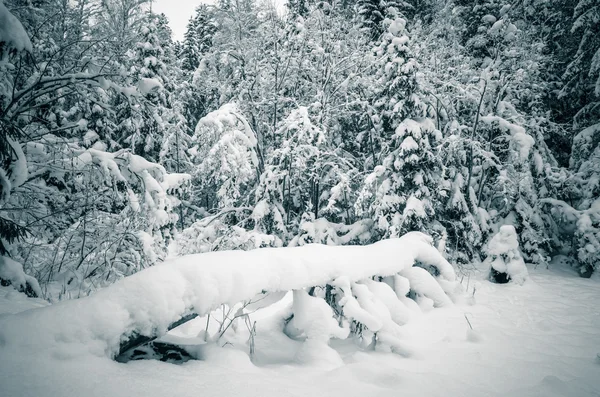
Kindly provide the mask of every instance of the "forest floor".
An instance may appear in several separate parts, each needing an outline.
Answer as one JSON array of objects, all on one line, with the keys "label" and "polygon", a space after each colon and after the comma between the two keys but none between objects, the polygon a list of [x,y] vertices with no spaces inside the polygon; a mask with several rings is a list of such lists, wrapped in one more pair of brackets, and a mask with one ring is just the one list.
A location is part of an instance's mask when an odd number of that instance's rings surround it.
[{"label": "forest floor", "polygon": [[[282,396],[466,396],[541,396],[600,396],[600,276],[596,275],[591,279],[582,279],[559,260],[548,268],[530,269],[530,278],[523,286],[490,284],[482,275],[470,278],[467,296],[451,307],[430,310],[403,327],[406,332],[404,339],[413,352],[408,358],[390,353],[360,350],[349,341],[331,341],[345,364],[332,369],[317,356],[302,363],[293,360],[300,343],[286,339],[281,332],[276,333],[265,315],[257,316],[256,354],[252,363],[244,350],[229,346],[206,348],[201,351],[202,360],[194,360],[178,365],[149,360],[120,364],[105,358],[88,355],[65,357],[52,355],[0,357],[0,396],[26,396],[64,397],[73,396],[162,396],[255,396],[259,397]],[[0,290],[0,312],[8,314],[44,305],[42,301],[29,299],[3,286]],[[199,320],[176,330],[169,336],[176,339],[196,335],[203,325]]]}]

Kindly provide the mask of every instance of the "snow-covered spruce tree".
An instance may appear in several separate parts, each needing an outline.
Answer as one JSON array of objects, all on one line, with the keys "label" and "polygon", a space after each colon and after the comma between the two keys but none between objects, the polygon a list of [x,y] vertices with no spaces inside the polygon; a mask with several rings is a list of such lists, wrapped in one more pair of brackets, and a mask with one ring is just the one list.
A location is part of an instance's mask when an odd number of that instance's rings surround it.
[{"label": "snow-covered spruce tree", "polygon": [[460,168],[451,167],[446,167],[448,180],[446,183],[449,191],[447,200],[438,211],[438,216],[439,222],[446,228],[445,250],[450,253],[454,263],[460,266],[468,264],[475,260],[479,260],[479,250],[483,244],[484,234],[483,229],[488,225],[482,225],[477,213],[478,209],[477,204],[472,190],[468,190],[469,195],[465,196],[464,192],[466,183],[462,172],[460,172]]},{"label": "snow-covered spruce tree", "polygon": [[219,110],[210,113],[199,121],[192,139],[193,146],[190,151],[195,165],[191,200],[194,208],[201,209],[196,214],[205,216],[184,230],[178,240],[178,252],[182,254],[231,249],[251,249],[263,246],[280,246],[282,241],[253,227],[253,211],[259,209],[250,207],[252,189],[256,186],[259,170],[256,137],[248,122],[235,103],[224,104]]},{"label": "snow-covered spruce tree", "polygon": [[[582,212],[576,224],[577,227],[575,232],[577,264],[576,265],[580,276],[588,278],[598,270],[600,261],[600,199],[596,199],[588,209]],[[600,158],[600,153],[595,153],[596,166]]]},{"label": "snow-covered spruce tree", "polygon": [[523,284],[526,280],[528,276],[528,272],[520,252],[518,237],[515,228],[511,225],[503,225],[487,244],[486,249],[487,259],[483,262],[490,265],[490,270],[489,277],[491,281],[498,283],[506,283],[513,281],[519,284]]},{"label": "snow-covered spruce tree", "polygon": [[[465,23],[462,27],[462,32],[463,42],[472,52],[477,57],[481,58],[494,56],[494,49],[498,44],[498,33],[503,28],[508,11],[511,9],[511,5],[497,0],[476,0],[475,2],[465,1],[459,1],[460,6],[457,10]],[[513,24],[514,30],[516,29]]]},{"label": "snow-covered spruce tree", "polygon": [[536,177],[544,177],[544,175],[534,175],[535,167],[532,160],[537,156],[539,167],[543,167],[544,160],[534,148],[535,140],[524,127],[518,124],[518,115],[509,103],[502,102],[494,115],[480,117],[484,125],[482,129],[488,132],[492,140],[488,147],[494,152],[502,165],[500,169],[490,169],[486,170],[487,177],[491,179],[492,184],[488,186],[481,186],[481,200],[485,202],[485,206],[496,221],[504,219],[516,227],[521,239],[521,244],[528,261],[538,264],[546,264],[548,259],[548,238],[545,234],[544,223],[540,217],[539,194],[536,188]]},{"label": "snow-covered spruce tree", "polygon": [[386,30],[386,27],[384,22],[387,17],[392,19],[401,17],[407,20],[411,17],[414,12],[414,7],[408,2],[401,0],[358,0],[355,5],[361,28],[372,41],[377,41]]},{"label": "snow-covered spruce tree", "polygon": [[[462,195],[469,207],[472,217],[452,218],[453,210],[439,220],[453,224],[465,222],[466,230],[477,230],[468,226],[468,219],[474,219],[483,233],[479,244],[485,242],[488,225],[510,223],[516,227],[525,259],[529,263],[545,264],[560,239],[549,224],[552,220],[540,205],[540,198],[555,197],[562,190],[557,162],[545,142],[546,132],[556,130],[558,126],[550,120],[541,100],[548,85],[544,82],[542,69],[552,61],[543,53],[538,31],[522,21],[515,22],[521,29],[517,29],[510,23],[523,13],[523,9],[510,7],[503,10],[494,34],[484,49],[488,57],[480,59],[480,54],[465,51],[461,44],[460,33],[466,24],[465,15],[458,12],[450,18],[440,18],[451,11],[447,8],[440,8],[438,21],[430,26],[418,25],[413,32],[417,37],[424,88],[436,110],[436,123],[445,134],[440,153],[447,173],[452,179],[458,173],[462,174]],[[454,237],[449,229],[447,249],[452,250]],[[483,27],[479,33],[489,35],[493,23]],[[462,235],[458,240],[460,244],[472,240]],[[467,251],[478,252],[477,245]]]},{"label": "snow-covered spruce tree", "polygon": [[562,245],[563,251],[567,252],[570,247],[575,257],[574,265],[581,277],[589,277],[597,270],[600,257],[600,202],[598,198],[600,194],[600,124],[595,124],[581,131],[573,140],[573,150],[571,160],[572,173],[569,178],[561,178],[570,183],[564,183],[566,193],[562,200],[547,199],[543,201],[550,212],[562,239],[573,243],[572,247]]},{"label": "snow-covered spruce tree", "polygon": [[434,229],[435,207],[439,201],[440,188],[441,162],[434,149],[442,136],[428,117],[427,106],[422,101],[416,77],[417,65],[407,46],[409,41],[403,19],[396,19],[391,23],[376,51],[380,60],[378,72],[377,90],[373,99],[373,110],[371,116],[378,144],[383,160],[366,179],[356,205],[358,213],[372,218],[383,237],[398,236],[412,230],[427,231],[431,233]]},{"label": "snow-covered spruce tree", "polygon": [[132,149],[134,153],[154,161],[158,160],[166,129],[181,128],[180,119],[172,108],[170,82],[167,75],[167,63],[169,59],[170,43],[160,39],[161,31],[161,19],[157,15],[149,13],[140,23],[140,36],[135,44],[135,49],[127,53],[128,60],[125,62],[128,66],[126,84],[136,88],[134,92],[124,92],[125,96],[118,107],[118,117],[122,120],[119,126],[119,132],[121,144]]},{"label": "snow-covered spruce tree", "polygon": [[563,85],[558,95],[560,99],[559,117],[572,116],[568,121],[572,122],[572,141],[569,167],[573,177],[567,179],[568,183],[563,195],[559,196],[561,201],[546,201],[551,206],[554,218],[559,224],[564,219],[568,219],[567,227],[562,227],[563,237],[566,241],[573,239],[573,253],[576,259],[575,265],[581,276],[588,277],[598,268],[600,245],[600,215],[598,214],[599,178],[600,173],[598,165],[600,153],[600,41],[598,33],[600,29],[600,7],[595,1],[580,0],[574,3],[572,24],[570,28],[570,43],[566,42],[566,50],[554,50],[564,57],[568,56],[570,60],[566,66],[562,77]]},{"label": "snow-covered spruce tree", "polygon": [[187,71],[194,72],[198,67],[203,56],[212,46],[212,40],[217,28],[217,24],[214,18],[214,11],[208,5],[201,5],[196,8],[194,16],[190,18],[184,38],[183,43],[182,52],[178,55],[183,59],[182,68]]},{"label": "snow-covered spruce tree", "polygon": [[383,3],[379,0],[358,0],[356,5],[357,13],[361,23],[361,27],[372,40],[376,40],[383,34],[384,30],[383,22],[386,16],[386,11]]},{"label": "snow-covered spruce tree", "polygon": [[[321,205],[321,177],[320,173],[325,171],[326,154],[324,144],[325,132],[311,121],[308,108],[301,107],[291,112],[286,119],[281,122],[276,133],[279,142],[274,150],[267,154],[268,158],[256,194],[256,208],[253,217],[258,227],[265,232],[288,232],[295,233],[295,229],[300,223],[300,219],[303,213],[309,212],[318,217],[318,212]],[[280,235],[283,240],[287,242],[288,236]]]},{"label": "snow-covered spruce tree", "polygon": [[212,106],[219,101],[214,100],[219,96],[211,89],[202,89],[202,79],[196,84],[195,77],[201,61],[207,52],[211,50],[215,33],[218,29],[216,8],[202,5],[196,8],[195,15],[190,18],[180,51],[175,51],[180,62],[182,73],[179,77],[180,88],[177,93],[184,117],[190,127],[194,128],[200,119],[211,111],[217,108]]}]

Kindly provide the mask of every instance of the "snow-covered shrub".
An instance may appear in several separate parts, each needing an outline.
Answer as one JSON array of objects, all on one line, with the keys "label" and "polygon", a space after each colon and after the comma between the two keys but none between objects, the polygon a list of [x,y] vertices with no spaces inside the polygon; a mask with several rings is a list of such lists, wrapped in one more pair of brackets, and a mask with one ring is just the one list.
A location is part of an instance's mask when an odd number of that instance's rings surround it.
[{"label": "snow-covered shrub", "polygon": [[302,217],[298,234],[289,242],[288,246],[299,246],[307,244],[316,243],[331,245],[338,245],[359,244],[367,242],[371,239],[371,234],[372,222],[369,220],[362,220],[350,225],[338,224],[332,223],[323,218],[315,219],[313,214],[305,213]]},{"label": "snow-covered shrub", "polygon": [[21,264],[5,256],[0,256],[0,285],[4,286],[11,285],[20,292],[22,292],[31,297],[42,297],[42,292],[38,282],[35,278],[24,273],[23,268]]},{"label": "snow-covered shrub", "polygon": [[[32,223],[37,226],[36,231],[12,247],[13,257],[23,263],[26,269],[46,286],[55,285],[44,291],[47,298],[54,298],[84,294],[152,265],[165,258],[174,225],[178,219],[175,208],[179,203],[170,193],[190,179],[188,174],[168,174],[162,166],[148,161],[125,150],[111,153],[95,149],[84,149],[62,144],[57,137],[47,135],[38,141],[27,144],[28,163],[33,171],[36,164],[45,163],[53,166],[49,173],[38,173],[12,195],[9,205],[23,207],[25,211],[11,212],[12,220],[20,224]],[[57,212],[52,218],[44,219],[45,213]],[[29,197],[39,197],[33,204]]]},{"label": "snow-covered shrub", "polygon": [[248,250],[266,247],[278,247],[283,245],[282,241],[276,236],[262,233],[258,230],[248,229],[236,224],[246,224],[251,223],[248,212],[241,208],[239,211],[233,210],[213,216],[209,216],[194,223],[189,227],[184,229],[177,237],[176,242],[176,252],[180,255],[184,255],[215,251],[232,250]]},{"label": "snow-covered shrub", "polygon": [[490,266],[490,272],[489,276],[490,280],[499,283],[505,283],[512,281],[522,285],[526,280],[528,276],[528,272],[519,248],[518,235],[513,225],[502,225],[498,233],[494,235],[487,245],[486,252],[488,256],[484,262]]}]

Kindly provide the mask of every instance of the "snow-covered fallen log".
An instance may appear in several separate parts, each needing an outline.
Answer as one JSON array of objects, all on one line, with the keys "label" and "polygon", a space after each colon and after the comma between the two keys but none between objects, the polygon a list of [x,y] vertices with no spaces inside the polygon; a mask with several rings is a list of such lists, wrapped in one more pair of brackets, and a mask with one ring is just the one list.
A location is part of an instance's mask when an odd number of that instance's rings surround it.
[{"label": "snow-covered fallen log", "polygon": [[[289,291],[324,285],[342,279],[355,283],[377,276],[383,277],[394,276],[410,268],[417,262],[436,267],[442,279],[452,283],[456,278],[453,268],[432,245],[429,237],[420,233],[410,233],[400,238],[382,241],[368,246],[337,246],[311,245],[289,248],[268,248],[249,251],[224,251],[185,256],[171,260],[128,277],[86,298],[61,303],[13,316],[0,318],[0,344],[8,348],[45,350],[49,349],[54,354],[71,356],[81,354],[115,357],[123,344],[134,335],[154,338],[164,334],[172,324],[191,314],[204,315],[224,304],[231,305],[248,300],[263,292]],[[439,298],[440,288],[429,291],[421,282],[421,294],[441,304],[446,302]]]}]

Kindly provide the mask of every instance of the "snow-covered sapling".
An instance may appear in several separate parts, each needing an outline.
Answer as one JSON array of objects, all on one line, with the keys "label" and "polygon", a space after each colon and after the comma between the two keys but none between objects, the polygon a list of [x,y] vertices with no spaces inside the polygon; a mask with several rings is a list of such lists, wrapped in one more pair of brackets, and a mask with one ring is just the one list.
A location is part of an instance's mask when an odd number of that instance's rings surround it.
[{"label": "snow-covered sapling", "polygon": [[519,284],[523,284],[529,275],[519,248],[518,235],[513,225],[503,225],[498,232],[490,241],[487,247],[487,252],[488,256],[485,261],[490,267],[489,280],[498,283],[506,283],[513,281]]}]

